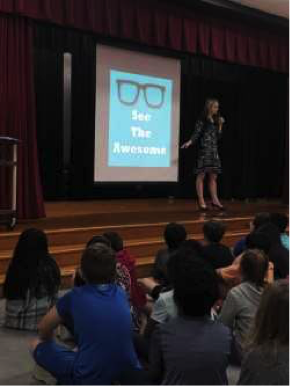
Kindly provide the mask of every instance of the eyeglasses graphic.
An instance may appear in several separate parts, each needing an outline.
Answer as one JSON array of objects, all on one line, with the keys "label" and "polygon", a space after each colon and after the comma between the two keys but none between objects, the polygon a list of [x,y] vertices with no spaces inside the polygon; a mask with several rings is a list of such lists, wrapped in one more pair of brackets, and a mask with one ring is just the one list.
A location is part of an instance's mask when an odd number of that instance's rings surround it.
[{"label": "eyeglasses graphic", "polygon": [[140,90],[143,90],[144,98],[148,107],[155,109],[159,109],[163,105],[166,88],[165,86],[147,83],[145,84],[141,84],[134,81],[117,79],[116,81],[118,86],[118,97],[120,102],[126,105],[131,106],[137,103],[140,94]]}]

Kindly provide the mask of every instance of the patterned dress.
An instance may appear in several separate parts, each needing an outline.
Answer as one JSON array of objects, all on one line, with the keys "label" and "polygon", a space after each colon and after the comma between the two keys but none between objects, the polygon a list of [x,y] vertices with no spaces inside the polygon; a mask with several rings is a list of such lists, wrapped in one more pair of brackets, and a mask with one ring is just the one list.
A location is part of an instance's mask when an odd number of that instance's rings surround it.
[{"label": "patterned dress", "polygon": [[197,163],[195,169],[195,174],[211,172],[214,173],[219,174],[222,172],[220,159],[218,152],[218,140],[220,137],[220,133],[218,128],[213,122],[207,121],[198,120],[195,126],[195,129],[191,138],[192,143],[196,144],[197,152]]}]

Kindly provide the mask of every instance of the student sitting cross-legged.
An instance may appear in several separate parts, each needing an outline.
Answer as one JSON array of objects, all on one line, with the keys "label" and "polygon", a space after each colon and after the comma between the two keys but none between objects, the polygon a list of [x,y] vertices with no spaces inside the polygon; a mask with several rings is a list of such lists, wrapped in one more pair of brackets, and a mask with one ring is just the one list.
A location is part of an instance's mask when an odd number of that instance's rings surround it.
[{"label": "student sitting cross-legged", "polygon": [[[39,326],[39,338],[32,342],[31,347],[36,362],[52,374],[57,380],[59,384],[111,384],[117,382],[121,373],[131,369],[139,369],[139,364],[133,347],[132,336],[132,328],[129,304],[123,289],[115,284],[116,266],[115,253],[107,246],[100,244],[95,244],[94,246],[86,249],[82,255],[81,264],[81,273],[87,283],[83,286],[74,288],[58,301],[55,307],[44,317]],[[57,344],[53,339],[53,333],[56,327],[63,323],[70,326],[77,344],[77,349],[73,351]]]},{"label": "student sitting cross-legged", "polygon": [[176,385],[223,385],[227,384],[226,370],[230,353],[231,337],[229,329],[221,323],[211,319],[211,310],[219,296],[218,284],[214,270],[196,251],[181,250],[176,253],[176,269],[173,280],[174,298],[178,311],[178,316],[163,324],[157,326],[152,336],[150,353],[149,357],[150,361],[149,372],[153,381],[158,383]]}]

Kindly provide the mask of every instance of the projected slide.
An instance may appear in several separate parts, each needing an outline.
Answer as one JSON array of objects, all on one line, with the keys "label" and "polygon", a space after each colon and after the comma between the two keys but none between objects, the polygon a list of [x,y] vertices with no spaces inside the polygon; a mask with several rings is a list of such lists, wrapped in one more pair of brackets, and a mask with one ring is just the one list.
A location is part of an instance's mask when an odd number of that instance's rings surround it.
[{"label": "projected slide", "polygon": [[180,62],[176,60],[103,46],[97,46],[96,116],[95,139],[95,182],[142,181],[146,182],[171,181],[178,181],[179,109],[180,85]]}]

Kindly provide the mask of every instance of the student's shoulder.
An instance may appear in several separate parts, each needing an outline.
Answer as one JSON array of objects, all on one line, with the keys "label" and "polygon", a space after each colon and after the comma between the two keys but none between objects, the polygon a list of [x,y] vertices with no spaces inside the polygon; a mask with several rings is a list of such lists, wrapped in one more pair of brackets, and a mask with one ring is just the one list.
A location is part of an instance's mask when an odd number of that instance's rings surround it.
[{"label": "student's shoulder", "polygon": [[210,322],[211,326],[210,328],[211,328],[214,334],[214,336],[223,336],[227,338],[230,338],[231,336],[231,332],[230,330],[225,324],[218,320],[214,320]]},{"label": "student's shoulder", "polygon": [[159,298],[157,301],[160,299],[165,302],[173,300],[173,298],[174,292],[172,288],[171,290],[170,290],[163,292],[160,293]]},{"label": "student's shoulder", "polygon": [[228,291],[228,296],[233,297],[240,296],[244,286],[243,283],[241,283],[237,285],[230,289],[229,293]]}]

